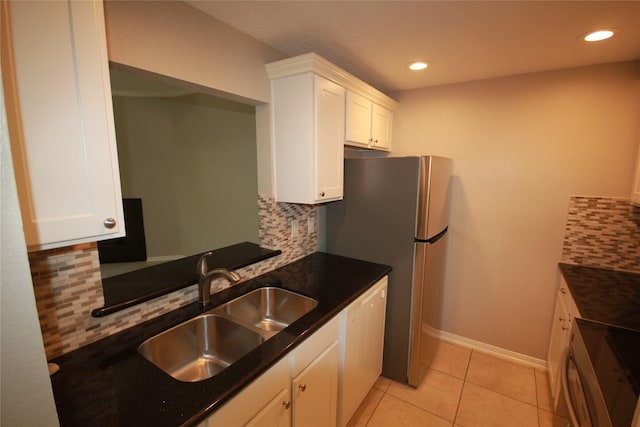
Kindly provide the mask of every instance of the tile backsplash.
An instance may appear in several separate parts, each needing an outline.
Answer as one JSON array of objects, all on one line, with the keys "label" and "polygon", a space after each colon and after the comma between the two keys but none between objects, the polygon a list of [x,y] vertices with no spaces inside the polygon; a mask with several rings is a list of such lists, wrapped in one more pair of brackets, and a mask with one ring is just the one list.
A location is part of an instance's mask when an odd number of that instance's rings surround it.
[{"label": "tile backsplash", "polygon": [[[51,359],[115,333],[193,302],[197,300],[197,286],[191,286],[104,317],[94,319],[90,314],[91,310],[104,304],[97,244],[90,243],[68,247],[30,253],[29,257],[36,300],[47,358]],[[277,203],[272,197],[258,196],[259,233],[261,246],[282,251],[280,255],[238,270],[243,278],[252,278],[289,263],[316,251],[318,247],[318,206]],[[223,289],[229,285],[226,281],[219,279],[212,284],[212,289]],[[294,220],[298,221],[300,233],[292,235],[290,222]]]},{"label": "tile backsplash", "polygon": [[629,199],[621,199],[594,197],[581,197],[575,196],[570,198],[562,255],[562,261],[567,263],[625,271],[640,272],[640,208],[631,206]]}]

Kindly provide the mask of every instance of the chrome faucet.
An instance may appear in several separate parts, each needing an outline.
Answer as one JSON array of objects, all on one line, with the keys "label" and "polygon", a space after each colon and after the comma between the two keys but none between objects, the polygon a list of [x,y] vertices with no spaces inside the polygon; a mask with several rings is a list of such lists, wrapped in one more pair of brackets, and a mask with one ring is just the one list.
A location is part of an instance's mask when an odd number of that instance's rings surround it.
[{"label": "chrome faucet", "polygon": [[203,307],[208,306],[210,301],[211,285],[211,281],[218,276],[222,276],[231,282],[235,283],[241,280],[241,276],[237,272],[223,268],[218,268],[208,271],[207,258],[208,256],[212,255],[212,252],[208,252],[200,256],[197,264],[198,280],[199,302],[200,306]]}]

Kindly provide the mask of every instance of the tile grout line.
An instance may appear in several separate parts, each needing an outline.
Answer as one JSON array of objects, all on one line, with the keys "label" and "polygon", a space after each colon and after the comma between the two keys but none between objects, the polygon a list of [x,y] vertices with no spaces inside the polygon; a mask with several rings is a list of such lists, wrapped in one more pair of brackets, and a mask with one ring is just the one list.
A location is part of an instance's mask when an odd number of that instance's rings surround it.
[{"label": "tile grout line", "polygon": [[460,392],[460,396],[459,396],[454,417],[452,424],[452,426],[455,426],[459,411],[465,387],[467,383],[467,377],[470,367],[471,359],[473,354],[473,350],[472,348],[469,354],[469,358],[467,362],[467,364],[464,375],[462,388]]},{"label": "tile grout line", "polygon": [[380,390],[383,394],[376,404],[373,410],[365,422],[365,427],[368,426],[369,423],[373,416],[377,410],[382,400],[387,393],[388,388],[389,390],[389,385],[384,391]]},{"label": "tile grout line", "polygon": [[[487,391],[519,403],[524,404],[535,409],[536,417],[536,426],[542,427],[540,413],[541,409],[540,404],[540,397],[538,391],[541,386],[538,382],[535,369],[532,369],[533,373],[535,398],[535,404],[515,398],[511,396],[473,382],[468,379],[471,366],[471,361],[475,350],[471,349],[466,365],[462,380],[462,388],[457,403],[455,412],[452,421],[437,413],[431,411],[404,399],[396,396],[389,392],[394,382],[392,379],[384,390],[377,389],[382,392],[382,396],[375,405],[374,409],[368,417],[364,425],[368,427],[374,415],[379,408],[382,401],[386,396],[399,400],[421,411],[426,412],[443,420],[451,423],[452,427],[456,425],[456,422],[459,416],[463,393],[468,383]],[[447,372],[432,368],[433,370],[443,374],[460,380],[460,378]]]},{"label": "tile grout line", "polygon": [[538,391],[538,382],[535,368],[533,371],[536,401],[536,413],[537,417],[538,427],[543,427],[541,426],[540,409],[540,401]]},{"label": "tile grout line", "polygon": [[[421,407],[409,401],[403,399],[392,394],[389,394],[391,398],[399,400],[410,406],[419,410],[420,411],[425,412],[431,415],[451,423],[454,424],[454,421],[451,421],[438,414],[435,413],[430,410]],[[385,395],[389,393],[385,392]]]},{"label": "tile grout line", "polygon": [[[496,390],[494,390],[481,384],[477,384],[472,381],[468,381],[471,384],[475,386],[499,395],[510,399],[517,402],[525,404],[533,407],[537,409],[541,408],[538,406],[537,385],[535,374],[535,368],[531,368],[534,374],[534,387],[536,396],[536,404],[534,405],[529,402],[513,397],[512,396]],[[506,362],[516,366],[527,367],[527,366],[512,362],[506,360]],[[470,361],[465,375],[465,381],[463,382],[467,383],[466,375],[467,377],[470,365]],[[481,354],[487,354],[480,351],[478,352]],[[472,350],[472,354],[477,350]]]}]

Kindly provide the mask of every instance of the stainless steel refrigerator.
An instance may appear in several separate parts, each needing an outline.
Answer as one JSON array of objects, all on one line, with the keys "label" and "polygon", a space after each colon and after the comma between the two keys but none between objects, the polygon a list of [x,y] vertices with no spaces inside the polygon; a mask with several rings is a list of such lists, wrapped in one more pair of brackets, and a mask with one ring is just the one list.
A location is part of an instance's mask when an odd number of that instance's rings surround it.
[{"label": "stainless steel refrigerator", "polygon": [[437,346],[437,333],[441,328],[443,290],[449,213],[448,200],[452,163],[450,159],[432,156],[387,158],[345,158],[344,200],[327,204],[326,215],[326,250],[330,253],[386,264],[393,267],[389,277],[383,362],[383,376],[417,387],[429,368]]}]

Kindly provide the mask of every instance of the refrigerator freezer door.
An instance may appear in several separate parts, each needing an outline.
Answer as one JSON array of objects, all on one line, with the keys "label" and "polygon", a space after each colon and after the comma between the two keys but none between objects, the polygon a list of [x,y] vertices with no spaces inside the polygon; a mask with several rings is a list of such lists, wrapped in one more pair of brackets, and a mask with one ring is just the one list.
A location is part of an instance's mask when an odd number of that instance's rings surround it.
[{"label": "refrigerator freezer door", "polygon": [[452,168],[452,161],[446,158],[434,156],[419,157],[420,163],[420,184],[418,215],[416,237],[421,240],[427,240],[439,233],[448,225],[449,217],[449,207],[447,194],[449,190],[449,184]]}]

